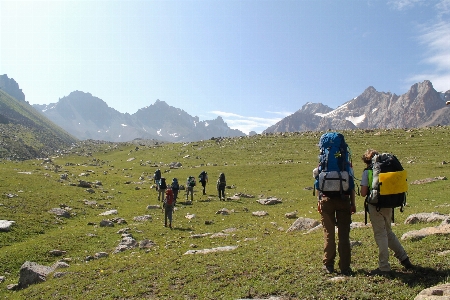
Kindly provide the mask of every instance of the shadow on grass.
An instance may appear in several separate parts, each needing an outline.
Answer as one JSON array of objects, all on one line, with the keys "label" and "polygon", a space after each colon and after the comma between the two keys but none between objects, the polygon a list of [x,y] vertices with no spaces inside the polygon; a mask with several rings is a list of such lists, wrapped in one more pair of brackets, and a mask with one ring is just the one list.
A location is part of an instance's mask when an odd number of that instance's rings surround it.
[{"label": "shadow on grass", "polygon": [[[450,275],[450,269],[438,270],[434,268],[418,266],[416,266],[411,270],[393,270],[389,273],[385,275],[375,275],[377,276],[381,276],[388,279],[398,279],[409,286],[409,287],[422,286],[430,287],[438,284],[446,280]],[[354,275],[358,275],[375,277],[374,275],[370,275],[368,271],[363,269],[360,269],[356,271],[355,270]]]}]

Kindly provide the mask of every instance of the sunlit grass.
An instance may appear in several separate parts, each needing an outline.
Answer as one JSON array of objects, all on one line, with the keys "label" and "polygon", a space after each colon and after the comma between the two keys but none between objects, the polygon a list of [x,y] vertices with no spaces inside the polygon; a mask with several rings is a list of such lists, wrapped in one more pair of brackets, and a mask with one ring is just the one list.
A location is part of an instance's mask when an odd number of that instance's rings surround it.
[{"label": "sunlit grass", "polygon": [[[391,263],[396,274],[393,278],[367,277],[365,272],[377,266],[377,249],[370,228],[352,230],[350,238],[363,244],[352,249],[352,265],[355,275],[343,281],[334,282],[320,271],[323,239],[321,230],[308,234],[301,232],[286,232],[294,220],[285,218],[286,213],[296,211],[299,217],[320,219],[312,192],[312,170],[317,163],[317,143],[321,133],[307,132],[240,138],[147,146],[109,143],[100,144],[84,143],[83,148],[74,148],[71,154],[52,158],[52,162],[33,160],[18,162],[1,162],[0,167],[0,219],[16,221],[11,232],[0,232],[0,275],[6,274],[6,281],[0,284],[0,298],[13,299],[215,299],[262,298],[274,295],[295,299],[410,299],[423,289],[448,280],[450,265],[448,257],[436,254],[449,248],[449,236],[429,237],[416,242],[408,241],[403,242],[413,262],[422,266],[424,274],[405,272],[392,256]],[[374,148],[382,152],[392,152],[400,159],[408,173],[408,182],[429,177],[448,176],[450,165],[441,163],[450,159],[447,143],[450,133],[448,126],[409,130],[343,131],[352,152],[356,177],[360,176],[364,167],[359,158],[367,148]],[[208,171],[209,181],[204,197],[197,186],[193,205],[185,205],[183,190],[174,214],[174,230],[163,227],[164,216],[160,209],[148,210],[146,206],[159,204],[150,176],[159,167],[169,181],[176,176],[183,185],[189,175],[198,176],[202,170]],[[409,186],[407,206],[404,213],[396,212],[394,231],[400,236],[407,231],[437,224],[402,224],[409,214],[438,211],[449,215],[448,180],[441,180],[429,184]],[[8,291],[5,287],[18,281],[20,267],[26,260],[49,266],[59,260],[48,253],[53,249],[65,250],[70,267],[58,271],[67,272],[64,277],[54,278],[20,291]],[[154,241],[157,246],[149,250],[137,248],[112,255],[121,238],[118,230],[126,227],[137,241],[148,239]],[[256,197],[224,202],[218,200],[215,184],[220,172],[224,172],[232,189],[226,189],[227,197],[237,193],[251,194]],[[239,246],[234,251],[205,254],[185,255],[188,250],[231,246]],[[71,207],[72,218],[55,218],[48,210],[60,206]],[[121,217],[128,223],[105,228],[87,224],[99,224],[100,220]],[[284,203],[271,206],[263,206],[255,201],[260,197],[279,197]],[[102,182],[92,194],[77,185],[79,180]],[[359,213],[353,216],[353,221],[364,222],[363,197],[358,197],[357,206]],[[211,234],[220,232],[229,234],[218,238],[192,238],[193,234]],[[85,262],[86,257],[99,252],[109,252],[109,257]],[[132,218],[147,214],[152,215],[152,222],[135,222]],[[118,209],[118,215],[102,217],[98,214],[113,209]],[[269,214],[264,217],[252,216],[253,211],[265,210]],[[173,162],[181,162],[183,167],[174,170],[168,166]],[[216,214],[222,207],[231,210],[229,215]],[[85,200],[97,201],[97,207],[84,205]],[[60,179],[61,174],[68,174],[68,180]],[[196,214],[193,219],[184,218],[188,214]]]}]

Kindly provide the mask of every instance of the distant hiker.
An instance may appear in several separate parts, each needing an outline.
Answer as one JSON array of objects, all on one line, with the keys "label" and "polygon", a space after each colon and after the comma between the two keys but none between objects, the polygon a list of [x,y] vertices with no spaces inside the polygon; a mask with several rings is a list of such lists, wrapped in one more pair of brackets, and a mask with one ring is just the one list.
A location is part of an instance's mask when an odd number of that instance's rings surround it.
[{"label": "distant hiker", "polygon": [[172,228],[172,219],[175,201],[174,200],[174,195],[172,189],[168,188],[165,193],[164,203],[163,203],[165,218],[164,216],[165,221],[165,225],[163,226],[167,227],[167,220],[169,220],[169,228]]},{"label": "distant hiker", "polygon": [[160,169],[157,169],[154,173],[154,177],[153,175],[154,180],[154,184],[156,184],[156,188],[158,191],[159,180],[160,182],[161,177],[161,173]]},{"label": "distant hiker", "polygon": [[[413,267],[407,254],[391,227],[391,223],[393,211],[393,207],[378,207],[374,204],[370,204],[366,202],[372,227],[374,234],[374,238],[377,244],[379,252],[378,259],[378,267],[368,273],[372,275],[387,275],[391,270],[389,262],[389,249],[394,250],[394,255],[406,269],[412,269]],[[371,197],[373,183],[376,179],[373,175],[374,169],[372,169],[372,165],[377,162],[378,152],[373,149],[368,149],[362,156],[363,163],[366,163],[366,167],[363,172],[361,182],[361,196],[366,197]]]},{"label": "distant hiker", "polygon": [[219,177],[217,181],[217,187],[219,198],[220,201],[224,201],[226,200],[225,195],[226,180],[225,175],[224,173],[220,173]]},{"label": "distant hiker", "polygon": [[318,210],[321,215],[321,220],[324,231],[324,243],[323,270],[330,274],[334,272],[334,266],[336,255],[335,227],[338,226],[338,242],[339,264],[340,271],[342,275],[351,275],[352,272],[350,266],[351,261],[350,234],[351,215],[356,211],[355,202],[355,195],[350,153],[349,149],[342,134],[334,132],[327,132],[321,136],[319,143],[320,153],[318,167],[313,170],[313,175],[316,180],[314,185],[318,192]]},{"label": "distant hiker", "polygon": [[164,199],[164,197],[167,186],[166,182],[164,177],[161,177],[158,184],[158,201],[163,201]]},{"label": "distant hiker", "polygon": [[193,201],[193,194],[194,188],[196,185],[195,177],[194,176],[190,176],[187,178],[186,187],[186,201],[188,201],[189,195],[190,193],[191,197],[191,201]]},{"label": "distant hiker", "polygon": [[171,188],[173,192],[174,196],[174,207],[176,204],[177,198],[179,190],[179,185],[178,180],[177,178],[173,178],[171,185]]},{"label": "distant hiker", "polygon": [[206,195],[205,189],[206,187],[206,185],[208,181],[208,175],[206,171],[202,171],[199,176],[199,181],[202,185],[203,189],[203,195]]}]

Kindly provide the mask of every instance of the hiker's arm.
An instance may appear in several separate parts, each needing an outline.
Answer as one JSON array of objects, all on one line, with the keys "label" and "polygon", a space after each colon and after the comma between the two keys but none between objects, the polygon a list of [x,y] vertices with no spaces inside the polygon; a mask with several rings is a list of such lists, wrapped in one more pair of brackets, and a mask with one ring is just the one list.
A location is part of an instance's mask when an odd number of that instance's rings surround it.
[{"label": "hiker's arm", "polygon": [[368,186],[361,186],[361,188],[360,193],[362,197],[364,197],[368,195],[369,190]]},{"label": "hiker's arm", "polygon": [[356,212],[355,194],[355,190],[352,190],[351,195],[350,193],[351,207],[351,212],[352,214]]}]

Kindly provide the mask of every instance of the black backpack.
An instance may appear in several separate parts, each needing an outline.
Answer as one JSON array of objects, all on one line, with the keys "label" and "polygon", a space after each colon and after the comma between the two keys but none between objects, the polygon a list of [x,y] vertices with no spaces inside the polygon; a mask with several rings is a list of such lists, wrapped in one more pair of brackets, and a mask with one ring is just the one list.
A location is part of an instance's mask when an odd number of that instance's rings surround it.
[{"label": "black backpack", "polygon": [[393,208],[400,207],[400,211],[403,212],[403,208],[406,203],[406,196],[408,188],[407,179],[407,172],[403,168],[400,162],[395,155],[387,153],[376,154],[372,159],[372,165],[368,168],[369,180],[369,186],[370,192],[367,196],[365,202],[368,204],[374,205],[378,210],[381,208]]},{"label": "black backpack", "polygon": [[202,182],[206,181],[206,173],[207,172],[203,171],[199,174],[199,181]]},{"label": "black backpack", "polygon": [[161,173],[160,169],[157,169],[154,174],[154,179],[156,180],[160,180],[161,178]]},{"label": "black backpack", "polygon": [[166,189],[167,187],[166,183],[165,178],[161,178],[159,182],[159,188],[162,189]]}]

